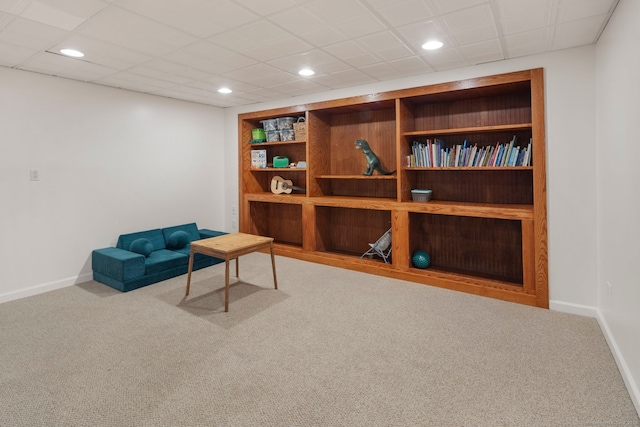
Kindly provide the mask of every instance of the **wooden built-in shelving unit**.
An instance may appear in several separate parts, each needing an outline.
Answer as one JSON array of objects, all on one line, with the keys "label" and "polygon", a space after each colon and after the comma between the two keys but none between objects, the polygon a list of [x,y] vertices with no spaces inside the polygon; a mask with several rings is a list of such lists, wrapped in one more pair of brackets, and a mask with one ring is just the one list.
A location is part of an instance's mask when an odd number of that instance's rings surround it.
[{"label": "wooden built-in shelving unit", "polygon": [[[545,144],[543,69],[523,71],[369,95],[243,114],[239,116],[240,182],[240,231],[274,237],[277,254],[540,307],[548,307]],[[479,146],[490,146],[511,140],[514,135],[525,145],[532,141],[532,166],[490,167],[407,167],[406,157],[411,154],[412,142],[438,137],[451,147],[468,140]],[[305,117],[307,127],[306,140],[250,144],[253,129],[260,126],[260,120],[286,116]],[[269,162],[275,155],[288,157],[290,162],[307,161],[304,168],[251,168],[252,149],[266,149]],[[356,139],[366,139],[386,170],[397,171],[392,175],[363,176],[366,165],[362,152],[353,146]],[[392,263],[360,257],[390,226],[392,230]],[[289,179],[297,186],[306,188],[306,193],[274,194],[270,192],[270,180],[277,175]],[[431,264],[426,270],[411,267],[411,254],[418,249],[426,250],[431,255]],[[411,189],[433,189],[432,201],[424,203],[412,201]]]}]

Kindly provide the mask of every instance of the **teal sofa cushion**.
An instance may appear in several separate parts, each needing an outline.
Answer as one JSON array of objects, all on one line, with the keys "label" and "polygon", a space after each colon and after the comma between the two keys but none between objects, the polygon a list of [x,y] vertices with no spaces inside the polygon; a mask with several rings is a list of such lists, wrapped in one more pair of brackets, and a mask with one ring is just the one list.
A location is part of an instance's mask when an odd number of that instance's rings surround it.
[{"label": "teal sofa cushion", "polygon": [[196,223],[190,223],[166,228],[162,228],[162,232],[165,242],[165,246],[170,239],[173,234],[178,231],[182,231],[186,233],[188,237],[189,242],[195,241],[201,239]]},{"label": "teal sofa cushion", "polygon": [[152,274],[184,265],[188,264],[189,257],[187,255],[177,252],[164,249],[152,252],[149,257],[145,259],[145,274]]},{"label": "teal sofa cushion", "polygon": [[129,249],[134,240],[141,238],[147,239],[152,243],[154,252],[156,250],[166,249],[166,245],[162,230],[158,229],[154,229],[145,231],[127,234],[120,235],[116,247],[127,250]]},{"label": "teal sofa cushion", "polygon": [[172,233],[169,238],[166,242],[167,249],[176,250],[181,249],[187,246],[190,242],[189,236],[184,230],[179,230]]},{"label": "teal sofa cushion", "polygon": [[153,245],[149,239],[143,238],[138,238],[132,242],[129,248],[129,251],[143,255],[147,258],[153,251]]},{"label": "teal sofa cushion", "polygon": [[144,276],[145,272],[145,257],[139,254],[118,248],[111,247],[92,251],[92,270],[101,272],[102,274],[115,280],[124,282]]}]

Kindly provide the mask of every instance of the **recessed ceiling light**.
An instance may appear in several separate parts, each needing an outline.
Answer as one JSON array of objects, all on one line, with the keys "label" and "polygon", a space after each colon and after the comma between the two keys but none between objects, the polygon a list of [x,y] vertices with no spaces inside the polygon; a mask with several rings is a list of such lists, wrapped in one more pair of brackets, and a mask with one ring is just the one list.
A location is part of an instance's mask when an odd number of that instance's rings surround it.
[{"label": "recessed ceiling light", "polygon": [[310,76],[315,74],[316,73],[312,70],[308,68],[304,68],[299,71],[299,74],[302,76]]},{"label": "recessed ceiling light", "polygon": [[64,55],[76,58],[80,58],[84,56],[84,53],[74,49],[70,49],[66,48],[65,49],[61,49],[60,52],[61,53]]},{"label": "recessed ceiling light", "polygon": [[226,94],[232,93],[232,90],[226,87],[223,87],[218,90],[219,93]]},{"label": "recessed ceiling light", "polygon": [[433,50],[441,48],[443,45],[443,43],[439,41],[435,40],[432,40],[427,42],[422,45],[422,48],[426,50]]}]

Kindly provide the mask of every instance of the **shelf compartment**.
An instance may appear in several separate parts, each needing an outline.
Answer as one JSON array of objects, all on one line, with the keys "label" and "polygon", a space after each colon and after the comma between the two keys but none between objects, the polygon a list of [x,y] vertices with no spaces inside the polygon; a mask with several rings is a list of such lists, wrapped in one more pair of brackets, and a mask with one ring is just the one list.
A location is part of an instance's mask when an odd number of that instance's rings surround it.
[{"label": "shelf compartment", "polygon": [[[249,172],[244,174],[245,175],[243,183],[244,187],[244,193],[268,193],[272,195],[271,190],[271,182],[274,176],[279,176],[287,180],[291,180],[293,185],[298,187],[305,188],[306,186],[306,169],[300,168],[264,168],[260,169],[250,169]],[[295,189],[290,195],[295,194],[303,194],[303,193]]]},{"label": "shelf compartment", "polygon": [[405,169],[409,186],[402,194],[402,201],[411,201],[410,189],[429,189],[433,190],[432,201],[468,202],[473,203],[500,204],[533,205],[533,172],[531,168],[512,167],[493,170],[495,168],[476,168],[454,169],[429,168],[418,170]]},{"label": "shelf compartment", "polygon": [[501,204],[436,201],[424,202],[409,202],[401,204],[402,208],[410,212],[444,215],[466,216],[473,217],[502,219],[519,220],[532,220],[534,216],[534,212],[533,205]]},{"label": "shelf compartment", "polygon": [[316,182],[321,190],[321,194],[325,196],[339,196],[389,199],[396,200],[397,196],[396,176],[392,175],[365,176],[359,175],[324,175],[318,177]]},{"label": "shelf compartment", "polygon": [[419,213],[409,213],[409,249],[411,255],[417,250],[425,250],[431,256],[431,265],[428,269],[456,274],[462,274],[505,283],[521,287],[523,283],[522,238],[521,221],[490,218],[464,217],[445,215],[434,215]]},{"label": "shelf compartment", "polygon": [[531,93],[531,85],[529,81],[501,84],[478,89],[457,90],[445,93],[438,93],[405,98],[403,102],[411,112],[413,121],[406,131],[415,131],[433,129],[456,129],[495,126],[513,125],[532,122]]},{"label": "shelf compartment", "polygon": [[291,245],[298,247],[302,247],[302,205],[298,204],[263,202],[249,202],[250,218],[250,233],[265,236],[273,237],[276,243]]},{"label": "shelf compartment", "polygon": [[360,256],[370,248],[368,244],[374,242],[391,227],[391,212],[387,210],[381,210],[335,207],[316,206],[317,227],[316,232],[316,250],[322,252],[329,252],[339,254]]}]

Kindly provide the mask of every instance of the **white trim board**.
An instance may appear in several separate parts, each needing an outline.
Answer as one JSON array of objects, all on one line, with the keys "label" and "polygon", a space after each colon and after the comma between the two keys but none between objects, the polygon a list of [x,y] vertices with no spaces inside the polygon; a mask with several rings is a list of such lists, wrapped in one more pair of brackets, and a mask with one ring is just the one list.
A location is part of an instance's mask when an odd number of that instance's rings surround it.
[{"label": "white trim board", "polygon": [[90,281],[93,279],[92,272],[79,275],[43,284],[38,285],[28,288],[1,294],[0,295],[0,304],[3,303],[40,294],[47,292]]},{"label": "white trim board", "polygon": [[620,372],[636,410],[640,417],[640,389],[636,383],[621,352],[602,312],[596,307],[556,301],[550,301],[550,309],[556,311],[596,318],[598,322]]}]

